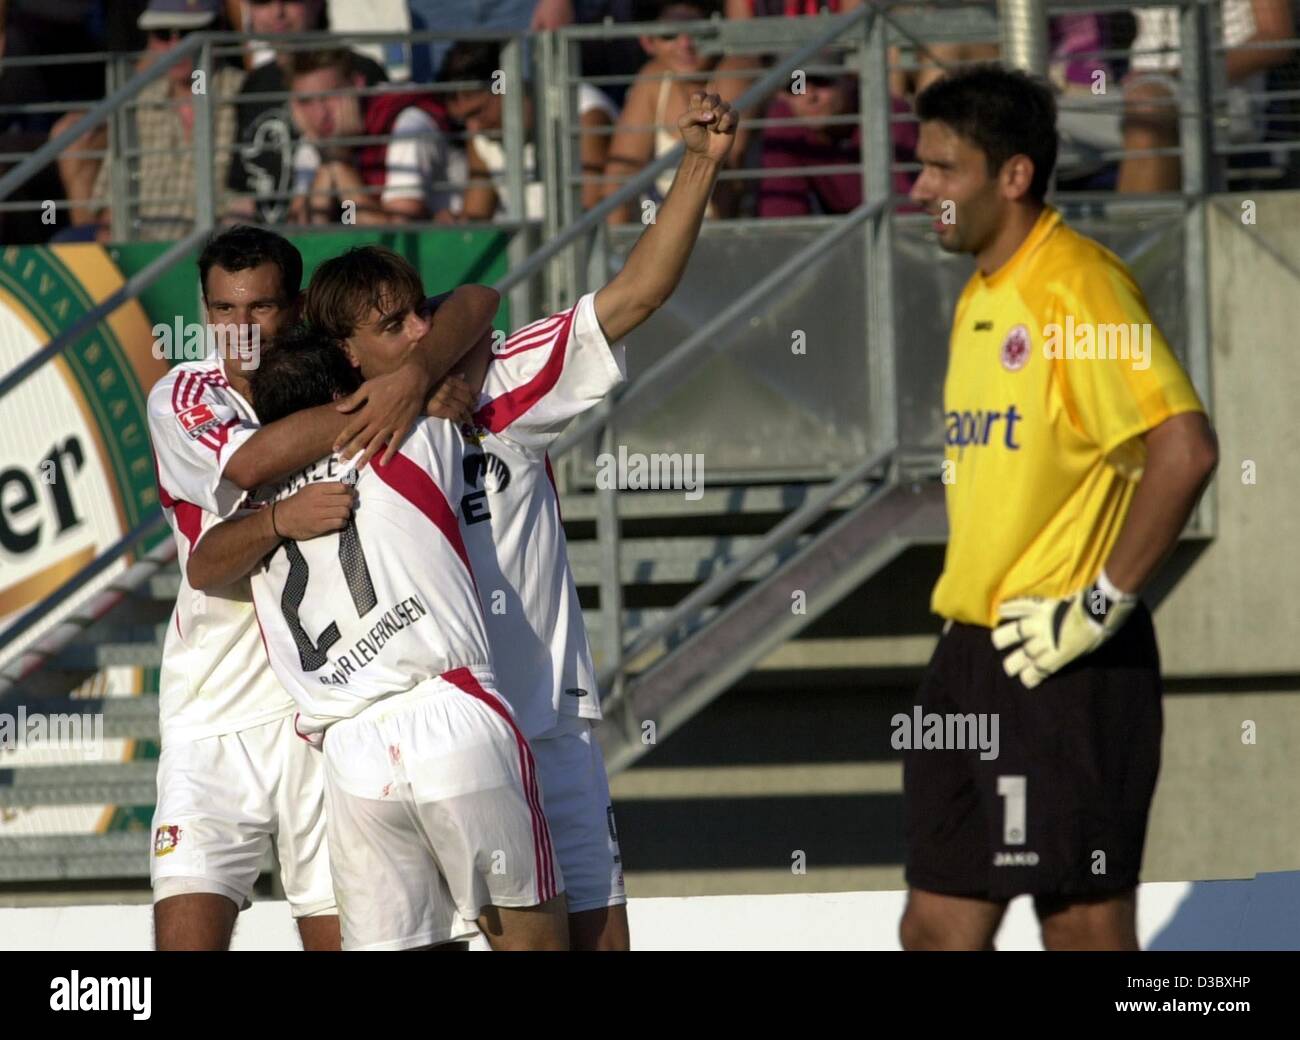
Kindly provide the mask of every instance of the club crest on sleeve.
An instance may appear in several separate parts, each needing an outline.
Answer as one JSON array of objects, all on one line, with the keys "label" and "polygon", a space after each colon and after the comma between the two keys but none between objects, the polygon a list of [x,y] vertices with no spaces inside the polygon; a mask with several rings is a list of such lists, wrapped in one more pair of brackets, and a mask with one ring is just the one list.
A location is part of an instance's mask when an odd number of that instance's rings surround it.
[{"label": "club crest on sleeve", "polygon": [[208,404],[201,403],[176,413],[177,419],[189,437],[196,440],[219,424],[216,416]]},{"label": "club crest on sleeve", "polygon": [[181,828],[177,825],[161,825],[156,829],[154,841],[154,853],[156,857],[162,857],[174,851],[178,845],[181,835]]},{"label": "club crest on sleeve", "polygon": [[1007,334],[1000,347],[1000,358],[1002,366],[1007,370],[1013,372],[1022,369],[1028,362],[1030,355],[1030,339],[1027,327],[1023,323],[1013,327]]}]

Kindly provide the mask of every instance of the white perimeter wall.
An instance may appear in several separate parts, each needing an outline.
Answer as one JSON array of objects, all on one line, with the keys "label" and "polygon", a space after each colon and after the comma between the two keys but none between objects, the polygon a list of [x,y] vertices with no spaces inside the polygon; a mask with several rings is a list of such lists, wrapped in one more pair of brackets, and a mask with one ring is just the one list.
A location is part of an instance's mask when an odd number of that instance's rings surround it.
[{"label": "white perimeter wall", "polygon": [[[646,950],[898,950],[897,927],[905,896],[902,892],[850,893],[631,899],[629,909],[634,946]],[[1143,947],[1156,950],[1207,949],[1300,950],[1300,871],[1260,875],[1252,880],[1201,882],[1161,882],[1142,885],[1139,899],[1139,932]],[[148,950],[151,944],[151,909],[146,905],[0,909],[0,950]],[[241,915],[233,947],[243,950],[297,950],[297,934],[284,902],[259,902]],[[1031,902],[1023,897],[1013,902],[996,942],[1000,949],[1041,950]]]}]

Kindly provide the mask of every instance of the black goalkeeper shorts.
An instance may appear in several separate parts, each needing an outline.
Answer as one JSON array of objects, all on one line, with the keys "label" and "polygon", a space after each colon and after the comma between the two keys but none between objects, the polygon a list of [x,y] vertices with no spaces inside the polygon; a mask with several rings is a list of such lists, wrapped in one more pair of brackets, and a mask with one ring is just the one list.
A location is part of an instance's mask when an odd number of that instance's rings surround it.
[{"label": "black goalkeeper shorts", "polygon": [[[1075,661],[1031,691],[1005,673],[989,628],[955,623],[940,640],[920,686],[909,729],[916,732],[904,752],[904,794],[907,846],[906,878],[910,887],[937,893],[1002,901],[1020,894],[1082,898],[1118,894],[1138,884],[1149,811],[1159,768],[1163,720],[1158,652],[1149,611],[1140,603],[1120,630],[1097,650]],[[983,733],[981,740],[962,739],[961,733]],[[923,746],[927,728],[932,747]]]}]

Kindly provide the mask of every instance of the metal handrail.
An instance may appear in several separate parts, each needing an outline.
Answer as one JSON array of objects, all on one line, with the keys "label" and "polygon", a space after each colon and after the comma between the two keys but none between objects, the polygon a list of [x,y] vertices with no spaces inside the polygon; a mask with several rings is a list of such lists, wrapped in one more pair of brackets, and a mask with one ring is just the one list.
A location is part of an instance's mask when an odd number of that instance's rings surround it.
[{"label": "metal handrail", "polygon": [[[656,623],[640,631],[624,649],[621,659],[603,670],[598,679],[599,689],[607,689],[631,660],[682,625],[691,615],[713,602],[741,581],[743,577],[764,555],[804,530],[832,508],[834,502],[852,486],[889,464],[894,452],[892,447],[869,456],[829,484],[767,532],[728,566],[691,592]],[[608,698],[606,705],[612,705],[618,698]],[[882,482],[882,487],[890,486],[887,480]]]},{"label": "metal handrail", "polygon": [[[78,592],[129,551],[137,543],[165,526],[163,513],[159,508],[124,535],[112,546],[61,586],[48,594],[0,633],[0,648],[10,645],[40,621],[50,609]],[[0,669],[0,694],[40,665],[22,664],[28,653],[35,653],[43,659],[47,658],[59,647],[48,647],[42,644],[40,648],[26,651]],[[160,546],[145,559],[152,559],[156,555],[160,565],[170,559]],[[72,624],[76,618],[64,619],[61,625]],[[170,539],[163,545],[171,545],[174,558],[175,546]],[[73,630],[68,637],[77,633]]]},{"label": "metal handrail", "polygon": [[[828,259],[833,248],[863,223],[881,212],[887,204],[884,199],[862,205],[836,222],[783,262],[726,307],[715,313],[708,321],[656,362],[634,382],[625,385],[613,394],[615,408],[624,408],[677,371],[707,343],[714,342],[717,333],[742,316],[744,312],[765,298],[770,298],[772,292],[796,273],[806,273]],[[552,446],[551,455],[558,457],[569,451],[610,421],[613,416],[595,412],[587,412],[577,419]]]}]

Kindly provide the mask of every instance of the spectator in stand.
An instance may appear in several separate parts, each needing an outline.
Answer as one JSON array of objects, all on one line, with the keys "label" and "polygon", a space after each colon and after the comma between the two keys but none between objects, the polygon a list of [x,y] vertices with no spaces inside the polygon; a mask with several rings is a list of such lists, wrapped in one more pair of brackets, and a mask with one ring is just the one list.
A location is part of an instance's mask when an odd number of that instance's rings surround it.
[{"label": "spectator in stand", "polygon": [[[236,103],[238,115],[237,140],[240,145],[229,167],[228,186],[233,196],[226,211],[232,219],[278,224],[287,218],[293,192],[293,157],[297,141],[287,96],[280,100],[256,100],[259,95],[285,93],[289,89],[286,71],[294,51],[265,49],[263,53],[270,59],[257,64],[248,74]],[[244,16],[249,31],[260,36],[325,30],[324,0],[246,2]],[[387,82],[385,70],[369,57],[354,53],[354,68],[366,88]]]},{"label": "spectator in stand", "polygon": [[[128,191],[136,201],[132,239],[170,241],[192,231],[195,212],[193,61],[182,61],[139,93],[132,117],[136,149],[140,154]],[[192,30],[223,28],[218,0],[151,0],[137,22],[148,34],[147,52],[152,60],[160,60]],[[216,104],[213,127],[214,184],[224,184],[234,141],[236,121],[232,99],[241,85],[243,73],[227,64],[216,69],[206,88]],[[109,195],[110,164],[102,163],[88,197],[74,194],[77,186],[69,185],[69,200],[91,213],[93,222],[75,229],[77,238],[108,241],[111,215],[106,207],[89,202]]]},{"label": "spectator in stand", "polygon": [[1049,78],[1058,95],[1057,129],[1060,142],[1056,172],[1057,184],[1087,189],[1112,188],[1117,165],[1113,159],[1102,158],[1102,154],[1122,148],[1118,111],[1110,101],[1116,95],[1110,88],[1116,80],[1113,68],[1101,54],[1114,44],[1113,20],[1096,14],[1081,14],[1053,16],[1048,23],[1050,53]]},{"label": "spectator in stand", "polygon": [[[1132,45],[1131,71],[1124,84],[1125,107],[1122,142],[1126,151],[1176,147],[1179,141],[1177,73],[1180,65],[1178,9],[1170,7],[1136,7],[1137,32]],[[1236,142],[1258,140],[1260,105],[1249,96],[1264,89],[1265,72],[1290,60],[1295,48],[1246,49],[1247,45],[1284,41],[1294,36],[1295,28],[1291,0],[1222,0],[1222,42],[1228,49],[1223,57],[1228,87],[1229,136]],[[1181,183],[1181,163],[1178,155],[1126,156],[1121,165],[1118,188],[1122,192],[1146,193],[1177,190]]]},{"label": "spectator in stand", "polygon": [[[861,123],[828,125],[818,120],[858,113],[858,79],[851,75],[830,76],[808,74],[801,93],[786,92],[773,101],[768,110],[768,118],[809,120],[808,125],[768,127],[761,132],[762,164],[766,170],[853,164],[861,164]],[[848,213],[863,202],[862,173],[857,169],[840,173],[785,173],[760,180],[758,212],[760,217],[783,217]],[[918,134],[916,123],[904,121],[891,124],[895,162],[912,162]],[[904,171],[893,172],[893,192],[903,197],[910,193],[913,177]],[[894,113],[906,115],[910,107],[901,99],[893,99]]]},{"label": "spectator in stand", "polygon": [[[1110,101],[1114,94],[1108,91],[1116,73],[1102,53],[1116,43],[1118,16],[1106,17],[1092,13],[1053,16],[1049,21],[1049,80],[1057,90],[1060,107],[1057,125],[1061,148],[1056,169],[1057,183],[1072,182],[1079,188],[1111,187],[1117,164],[1101,155],[1122,148],[1119,111]],[[891,89],[911,99],[941,77],[966,65],[999,60],[999,47],[996,43],[967,41],[954,43],[924,43],[915,50],[915,68],[901,68],[901,56],[896,49],[891,55]]]},{"label": "spectator in stand", "polygon": [[[457,32],[463,30],[498,30],[504,32],[523,32],[529,30],[539,0],[408,0],[412,31]],[[412,45],[412,81],[427,83],[434,81],[452,44],[452,40],[436,40],[431,43]]]},{"label": "spectator in stand", "polygon": [[[678,116],[688,109],[691,94],[705,89],[714,64],[696,49],[693,38],[671,23],[708,19],[717,9],[712,0],[648,0],[637,20],[665,22],[664,30],[655,35],[641,37],[641,44],[650,59],[632,85],[615,130],[606,165],[606,176],[619,179],[606,182],[604,195],[612,195],[648,163],[676,147],[681,140],[675,129]],[[626,203],[609,215],[610,224],[626,223],[641,219],[636,203]],[[674,173],[668,170],[656,180],[651,199],[662,200],[671,185]],[[711,201],[706,216],[717,216],[716,201]],[[721,183],[715,191],[715,200],[722,187]]]},{"label": "spectator in stand", "polygon": [[[824,11],[834,14],[847,13],[861,7],[863,0],[724,0],[724,15],[729,20],[745,20],[761,17],[799,17],[819,14]],[[764,64],[763,60],[754,55],[726,55],[719,61],[714,79],[709,87],[732,105],[756,81],[754,75]],[[749,120],[758,110],[740,112],[741,121],[734,145],[728,157],[729,166],[739,168],[750,164],[749,151],[754,131],[749,125]]]},{"label": "spectator in stand", "polygon": [[[396,89],[364,97],[344,91],[362,86],[365,81],[352,51],[295,52],[290,64],[291,109],[295,125],[303,139],[295,150],[292,219],[299,223],[335,223],[344,220],[366,225],[432,220],[451,207],[448,130],[449,123],[444,107],[431,94],[404,92]],[[347,139],[379,136],[391,138],[388,142],[358,144]]]},{"label": "spectator in stand", "polygon": [[[498,213],[510,218],[509,203],[501,184],[506,168],[506,152],[500,136],[503,126],[504,95],[492,91],[490,84],[500,67],[500,46],[493,42],[459,42],[448,53],[438,77],[443,82],[476,81],[482,86],[448,95],[448,111],[454,119],[464,125],[469,135],[466,147],[470,185],[465,192],[460,220],[488,220]],[[577,90],[577,111],[582,132],[580,139],[580,159],[583,175],[601,177],[610,145],[610,135],[596,131],[612,127],[619,113],[608,97],[597,88],[583,82]],[[525,202],[527,220],[542,219],[544,208],[544,189],[537,170],[534,137],[535,108],[531,89],[523,92],[523,113],[526,142],[524,153],[526,191]],[[582,207],[591,208],[603,198],[604,184],[598,179],[582,184]]]},{"label": "spectator in stand", "polygon": [[[70,199],[91,199],[95,180],[102,163],[108,140],[106,128],[102,125],[76,139],[61,151],[57,163],[63,198]],[[138,19],[147,6],[149,0],[121,0],[110,5],[104,3],[103,48],[118,53],[132,53],[144,50],[148,35],[138,28]],[[50,138],[57,137],[85,115],[85,108],[79,108],[68,112],[56,119],[50,129]],[[95,223],[95,213],[85,206],[73,205],[68,214],[72,225],[90,225]],[[100,97],[105,86],[104,68],[95,68],[97,82],[93,89],[81,95],[84,100]],[[150,57],[146,54],[137,64],[137,72]],[[51,92],[41,100],[50,100],[55,96]],[[60,39],[67,39],[61,32]],[[60,72],[67,66],[59,66]]]},{"label": "spectator in stand", "polygon": [[[638,0],[539,0],[530,27],[535,31],[548,31],[572,24],[630,23],[638,20]],[[630,78],[643,69],[645,53],[635,38],[623,37],[618,39],[584,40],[579,45],[581,70],[584,77],[618,76]],[[620,109],[624,102],[629,88],[628,83],[602,84],[601,88]]]}]

